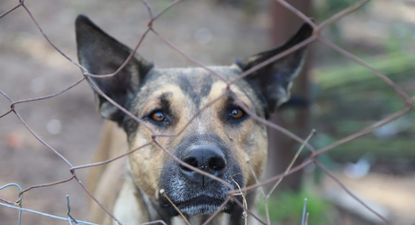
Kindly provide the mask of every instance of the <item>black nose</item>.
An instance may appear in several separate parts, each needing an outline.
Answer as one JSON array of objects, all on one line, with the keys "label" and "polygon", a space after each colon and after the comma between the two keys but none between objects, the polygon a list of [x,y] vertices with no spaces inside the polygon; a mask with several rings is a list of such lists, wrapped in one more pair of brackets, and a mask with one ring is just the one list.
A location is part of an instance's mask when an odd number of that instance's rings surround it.
[{"label": "black nose", "polygon": [[[201,145],[197,146],[193,146],[186,150],[181,158],[182,161],[186,163],[203,171],[218,177],[222,176],[226,168],[227,164],[224,153],[218,146],[214,145]],[[191,180],[195,181],[199,181],[204,176],[190,168],[180,164],[180,170],[185,176]]]}]

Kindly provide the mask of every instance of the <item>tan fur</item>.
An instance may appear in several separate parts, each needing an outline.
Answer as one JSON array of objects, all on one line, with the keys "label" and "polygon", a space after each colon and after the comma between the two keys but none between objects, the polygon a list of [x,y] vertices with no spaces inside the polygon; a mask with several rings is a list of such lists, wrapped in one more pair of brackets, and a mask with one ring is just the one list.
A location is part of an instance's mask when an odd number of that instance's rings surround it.
[{"label": "tan fur", "polygon": [[[164,151],[155,145],[149,145],[130,154],[128,158],[124,158],[93,169],[89,181],[90,190],[95,192],[96,198],[125,225],[137,225],[148,221],[154,213],[142,196],[144,194],[154,200],[159,194],[158,184],[161,170],[165,160],[169,157]],[[263,170],[266,156],[267,145],[265,127],[252,119],[246,121],[241,128],[233,129],[226,126],[217,118],[217,114],[225,105],[224,99],[218,100],[207,108],[188,125],[189,120],[198,109],[192,107],[191,100],[186,97],[177,86],[166,84],[157,91],[150,95],[146,105],[139,105],[143,111],[156,107],[157,102],[150,99],[156,99],[162,94],[167,92],[172,93],[170,101],[174,102],[171,109],[182,116],[173,128],[166,131],[171,134],[179,134],[175,137],[160,137],[156,140],[167,150],[176,145],[185,137],[195,132],[203,132],[208,130],[223,138],[226,144],[233,146],[232,153],[241,167],[245,184],[252,185],[255,181],[252,171],[256,172],[255,176],[260,176]],[[127,139],[123,131],[111,122],[107,122],[104,126],[101,144],[95,157],[96,162],[110,159],[125,152],[127,148],[131,150],[138,148],[151,140],[152,131],[145,126],[140,126],[134,137],[127,146]],[[220,80],[213,84],[209,95],[201,101],[200,109],[225,93],[226,84]],[[91,221],[106,225],[110,225],[112,220],[95,202],[91,204]],[[236,86],[232,86],[232,90],[245,107],[252,108],[252,103],[242,90],[239,90]],[[229,217],[222,213],[210,224],[228,224]],[[172,224],[185,224],[183,220],[179,218],[172,219]],[[192,224],[199,224],[201,219],[191,218]],[[141,193],[137,193],[136,187],[140,187]],[[127,170],[132,176],[126,176]],[[188,124],[187,128],[183,129]]]},{"label": "tan fur", "polygon": [[[267,135],[265,125],[244,114],[246,110],[262,118],[266,118],[280,104],[288,98],[292,81],[301,67],[305,52],[302,48],[255,71],[248,77],[241,78],[240,75],[250,71],[259,65],[310,37],[313,32],[313,27],[305,23],[299,30],[286,44],[257,54],[230,66],[214,66],[206,68],[195,67],[183,68],[158,68],[140,56],[133,57],[120,71],[120,66],[132,51],[106,33],[85,16],[79,14],[75,23],[79,63],[91,74],[106,74],[118,71],[114,76],[97,78],[88,76],[88,80],[96,93],[98,106],[101,116],[116,123],[108,122],[104,125],[101,144],[95,157],[96,162],[106,161],[129,151],[129,156],[92,168],[88,187],[100,204],[92,203],[90,213],[92,221],[104,225],[116,224],[106,211],[113,214],[124,225],[136,225],[162,219],[169,225],[185,224],[184,220],[178,216],[173,204],[177,205],[189,218],[190,224],[199,225],[215,212],[226,198],[229,192],[255,184],[256,180],[263,172],[267,154]],[[253,224],[253,221],[245,221],[242,217],[242,210],[231,202],[211,221],[211,225],[230,225]],[[249,192],[245,198],[250,211],[255,205],[254,193]],[[193,165],[208,174],[210,178],[203,177],[199,172],[190,170],[188,165]],[[125,110],[141,119],[140,123],[125,114]],[[227,185],[212,178],[221,178]],[[226,81],[233,81],[232,86],[228,86]]]},{"label": "tan fur", "polygon": [[[124,181],[123,176],[126,163],[126,158],[120,159],[111,163],[96,167],[91,168],[87,185],[88,188],[105,208],[111,212],[113,209],[114,204],[117,198],[123,182]],[[101,162],[110,159],[127,151],[128,147],[125,134],[117,125],[112,122],[105,122],[101,137],[101,143],[98,148],[94,158],[95,162]],[[112,224],[111,220],[96,202],[91,201],[90,210],[89,212],[91,221],[95,221],[101,224]]]}]

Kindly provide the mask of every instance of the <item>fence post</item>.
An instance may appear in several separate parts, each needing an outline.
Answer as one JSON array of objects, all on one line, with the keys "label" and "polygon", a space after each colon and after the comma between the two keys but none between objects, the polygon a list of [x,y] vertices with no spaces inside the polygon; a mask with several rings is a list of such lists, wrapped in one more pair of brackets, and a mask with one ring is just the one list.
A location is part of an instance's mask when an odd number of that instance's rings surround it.
[{"label": "fence post", "polygon": [[[269,159],[267,171],[267,176],[272,176],[281,173],[286,169],[293,157],[298,144],[292,139],[278,132],[273,129],[269,129]],[[271,38],[274,45],[280,45],[285,41],[296,31],[303,21],[287,9],[274,0],[270,5],[271,30],[270,28]],[[274,113],[271,117],[272,122],[278,124],[299,135],[304,138],[310,130],[309,124],[310,118],[310,112],[308,107],[304,107],[292,112],[292,110]],[[309,76],[308,69],[310,64],[308,60],[303,71],[296,80],[295,89],[293,93],[298,96],[305,97],[309,97]],[[300,171],[285,178],[281,185],[283,189],[286,188],[290,190],[298,190],[301,186],[301,178],[302,172]],[[312,0],[293,0],[288,2],[301,11],[309,15],[311,10]],[[294,113],[294,116],[288,117],[290,113]],[[300,163],[301,157],[298,161]]]}]

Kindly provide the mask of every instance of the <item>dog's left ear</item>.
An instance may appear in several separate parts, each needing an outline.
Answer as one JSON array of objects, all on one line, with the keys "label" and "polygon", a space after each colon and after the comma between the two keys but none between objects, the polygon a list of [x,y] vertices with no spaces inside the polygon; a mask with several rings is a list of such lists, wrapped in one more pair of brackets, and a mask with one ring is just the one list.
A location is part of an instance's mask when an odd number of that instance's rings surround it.
[{"label": "dog's left ear", "polygon": [[[303,47],[253,72],[245,78],[255,89],[264,102],[266,111],[267,114],[272,113],[276,107],[288,100],[290,96],[290,89],[294,78],[300,73],[305,57],[305,48]],[[259,53],[243,61],[236,63],[244,72],[287,50],[298,44],[311,36],[313,32],[313,28],[309,24],[304,24],[294,36],[281,46],[271,50]]]},{"label": "dog's left ear", "polygon": [[[85,16],[81,15],[77,17],[75,24],[76,28],[76,37],[79,61],[90,73],[97,74],[109,74],[115,72],[133,51],[107,34]],[[121,106],[128,109],[128,103],[143,81],[145,76],[152,68],[153,64],[148,62],[140,56],[135,55],[120,72],[112,76],[99,78],[95,76],[91,78],[92,82],[104,93]],[[97,93],[99,111],[104,118],[109,119],[121,124],[124,117],[124,113],[110,102]]]}]

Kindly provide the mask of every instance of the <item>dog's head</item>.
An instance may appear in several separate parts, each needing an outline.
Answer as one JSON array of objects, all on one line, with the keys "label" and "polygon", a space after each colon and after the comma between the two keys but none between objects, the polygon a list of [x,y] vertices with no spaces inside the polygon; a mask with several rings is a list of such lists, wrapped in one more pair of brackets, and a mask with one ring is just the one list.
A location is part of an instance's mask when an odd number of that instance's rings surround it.
[{"label": "dog's head", "polygon": [[[130,172],[137,187],[162,207],[175,214],[172,203],[186,215],[213,214],[227,197],[229,192],[255,183],[255,176],[260,176],[263,170],[267,153],[267,141],[266,126],[256,118],[265,118],[279,105],[289,98],[289,91],[293,79],[299,72],[303,61],[304,49],[298,50],[257,70],[254,67],[266,61],[309,37],[313,31],[310,26],[304,25],[293,38],[281,47],[261,53],[230,66],[199,68],[179,68],[159,69],[139,56],[133,57],[118,74],[110,77],[90,78],[90,82],[97,93],[99,109],[102,116],[119,124],[127,133],[130,150],[141,148],[129,155]],[[79,16],[76,22],[76,36],[80,63],[92,74],[105,74],[114,73],[132,51],[105,33],[84,16]],[[128,115],[113,103],[124,108],[140,120],[140,122]],[[253,73],[239,80],[240,75],[252,69]],[[231,211],[234,204],[230,203],[223,208],[224,211]],[[232,85],[227,84],[234,79]]]}]

